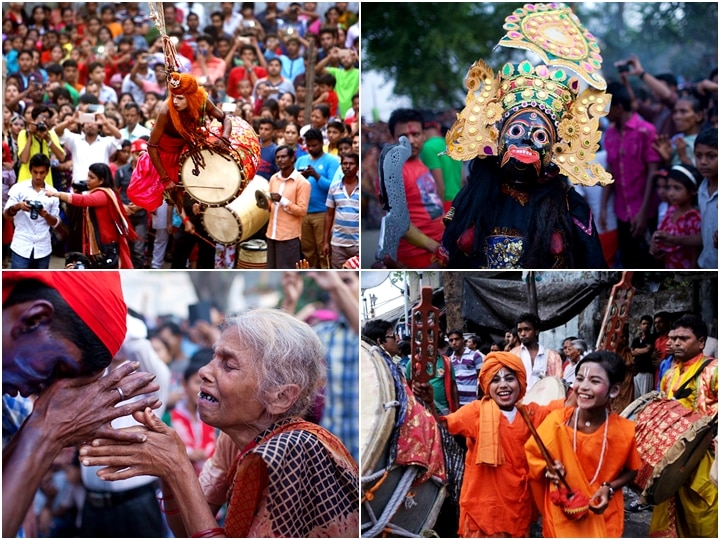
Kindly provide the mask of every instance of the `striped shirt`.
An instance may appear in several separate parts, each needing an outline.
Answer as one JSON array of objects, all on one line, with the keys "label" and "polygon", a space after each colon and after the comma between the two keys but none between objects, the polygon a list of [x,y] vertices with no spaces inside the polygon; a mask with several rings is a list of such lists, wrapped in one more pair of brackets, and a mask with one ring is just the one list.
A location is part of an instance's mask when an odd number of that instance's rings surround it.
[{"label": "striped shirt", "polygon": [[450,358],[455,374],[458,391],[459,402],[460,406],[467,404],[477,399],[478,375],[483,362],[483,355],[466,347],[459,357],[453,352]]},{"label": "striped shirt", "polygon": [[325,205],[329,208],[335,208],[335,214],[332,232],[331,245],[341,247],[354,247],[359,245],[359,181],[355,186],[351,194],[349,196],[342,180],[332,184],[329,189]]}]

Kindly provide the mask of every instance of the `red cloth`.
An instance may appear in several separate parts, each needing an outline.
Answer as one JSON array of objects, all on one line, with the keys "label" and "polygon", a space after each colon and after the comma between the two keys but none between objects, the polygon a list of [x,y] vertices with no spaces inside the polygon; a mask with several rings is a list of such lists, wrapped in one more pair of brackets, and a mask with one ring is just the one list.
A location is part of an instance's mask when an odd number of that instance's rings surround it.
[{"label": "red cloth", "polygon": [[3,305],[16,285],[21,281],[33,279],[57,290],[60,295],[80,318],[97,336],[114,357],[125,339],[127,309],[123,296],[119,272],[115,271],[62,271],[51,271],[33,272],[13,271],[3,272]]},{"label": "red cloth", "polygon": [[[227,95],[237,100],[240,96],[238,89],[238,83],[246,77],[246,71],[244,66],[237,66],[229,71],[227,83]],[[263,68],[256,66],[253,69],[258,80],[267,76],[267,71]]]},{"label": "red cloth", "polygon": [[[673,236],[691,236],[701,234],[701,216],[699,211],[693,208],[681,214],[674,220],[675,214],[679,213],[676,206],[671,205],[668,209],[658,229],[666,232]],[[696,247],[675,245],[675,246],[660,244],[660,248],[664,255],[664,263],[666,269],[690,269],[697,267],[697,258],[699,253]]]},{"label": "red cloth", "polygon": [[[164,187],[148,153],[143,153],[139,158],[131,177],[131,181],[127,191],[129,199],[135,204],[152,213],[161,205]],[[159,157],[171,181],[177,184],[180,180],[179,171],[181,155],[186,146],[186,141],[178,137],[173,137],[163,133],[158,144]]]},{"label": "red cloth", "polygon": [[[202,422],[197,416],[191,414],[184,402],[183,400],[171,410],[171,425],[175,430],[182,440],[189,452],[195,450],[203,450],[208,459],[214,454],[216,443],[216,429]],[[198,475],[202,469],[204,462],[194,461],[193,465]]]},{"label": "red cloth", "polygon": [[[133,268],[129,247],[127,239],[118,232],[116,224],[118,220],[114,206],[108,198],[108,196],[103,190],[97,189],[92,191],[80,194],[76,193],[71,194],[70,201],[71,205],[87,208],[94,208],[98,223],[100,242],[106,244],[115,242],[119,245],[120,264],[119,268]],[[84,253],[88,253],[89,240],[86,236],[85,231],[83,231],[83,249]]]}]

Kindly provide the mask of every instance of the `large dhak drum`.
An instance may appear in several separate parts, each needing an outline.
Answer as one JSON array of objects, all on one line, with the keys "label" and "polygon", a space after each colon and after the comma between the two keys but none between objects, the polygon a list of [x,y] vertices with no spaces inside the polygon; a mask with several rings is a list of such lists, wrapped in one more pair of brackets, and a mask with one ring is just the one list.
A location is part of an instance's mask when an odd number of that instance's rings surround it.
[{"label": "large dhak drum", "polygon": [[392,376],[381,353],[362,341],[360,360],[360,368],[364,378],[360,390],[360,454],[362,502],[361,511],[361,533],[363,537],[375,537],[385,535],[408,537],[417,537],[434,525],[445,497],[445,488],[433,480],[427,480],[418,485],[414,484],[423,469],[419,467],[388,464],[390,442],[395,430],[396,413],[399,405]]},{"label": "large dhak drum", "polygon": [[532,402],[541,405],[547,405],[552,401],[559,399],[565,399],[566,395],[566,388],[562,379],[558,377],[551,377],[545,377],[533,385],[527,392],[522,401],[525,404]]},{"label": "large dhak drum", "polygon": [[[636,442],[643,464],[634,481],[635,486],[642,491],[642,497],[651,504],[658,504],[672,497],[691,476],[710,445],[717,428],[717,416],[704,416],[683,406],[679,401],[662,398],[658,392],[652,392],[638,399],[645,401],[644,405],[637,400],[622,412],[622,416],[634,414],[636,422]],[[635,411],[628,410],[635,404]]]},{"label": "large dhak drum", "polygon": [[265,178],[257,176],[247,185],[238,198],[227,205],[220,207],[210,207],[205,209],[202,216],[202,222],[210,237],[219,243],[227,245],[234,244],[241,242],[249,238],[258,231],[268,222],[269,212],[258,207],[256,203],[255,191],[267,189],[268,182]]},{"label": "large dhak drum", "polygon": [[[260,145],[258,136],[246,121],[238,117],[232,117],[232,127],[230,139],[231,148],[216,148],[209,145],[197,147],[182,155],[179,169],[183,188],[194,199],[210,207],[224,206],[237,197],[255,175],[259,165]],[[222,133],[222,126],[216,119],[207,127],[212,135],[219,137]]]}]

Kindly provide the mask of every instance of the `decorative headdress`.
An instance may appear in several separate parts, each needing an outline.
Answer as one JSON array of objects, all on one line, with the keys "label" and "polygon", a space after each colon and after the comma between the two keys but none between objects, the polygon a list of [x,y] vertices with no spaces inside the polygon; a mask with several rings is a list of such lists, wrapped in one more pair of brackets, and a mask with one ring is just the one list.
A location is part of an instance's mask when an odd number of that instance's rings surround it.
[{"label": "decorative headdress", "polygon": [[523,109],[539,109],[555,124],[558,142],[553,149],[552,161],[572,183],[585,185],[610,184],[613,178],[599,165],[593,162],[601,135],[598,128],[599,118],[606,115],[611,101],[605,91],[606,83],[600,72],[602,60],[596,40],[582,25],[579,20],[565,4],[547,4],[529,4],[516,10],[505,19],[506,34],[499,42],[500,46],[524,49],[538,54],[545,64],[534,65],[527,60],[518,64],[506,63],[497,75],[482,59],[475,62],[467,74],[465,83],[468,90],[465,107],[446,136],[447,152],[453,159],[464,160],[497,155],[499,128],[509,116]]}]

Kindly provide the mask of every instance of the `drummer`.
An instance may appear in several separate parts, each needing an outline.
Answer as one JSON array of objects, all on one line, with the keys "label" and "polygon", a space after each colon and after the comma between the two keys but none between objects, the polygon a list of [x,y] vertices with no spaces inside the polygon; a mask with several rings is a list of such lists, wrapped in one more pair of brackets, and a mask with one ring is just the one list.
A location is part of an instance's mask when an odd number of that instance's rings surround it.
[{"label": "drummer", "polygon": [[[143,175],[142,184],[148,189],[160,180],[165,190],[172,198],[182,218],[185,230],[192,233],[194,228],[183,208],[182,191],[175,188],[180,184],[179,165],[181,156],[190,148],[201,145],[208,145],[218,149],[229,148],[229,139],[232,127],[231,117],[216,106],[208,96],[206,90],[199,85],[195,76],[173,72],[168,74],[167,80],[169,95],[167,101],[163,103],[147,144],[148,152],[140,157],[132,181],[137,181],[138,175]],[[212,135],[206,128],[206,121],[213,118],[221,122],[223,129],[221,138]]]},{"label": "drummer", "polygon": [[[660,389],[670,398],[678,400],[684,406],[706,416],[718,415],[718,359],[707,358],[703,352],[708,332],[706,324],[696,315],[683,315],[672,324],[667,338],[667,353],[674,355],[674,363],[661,379]],[[718,537],[718,490],[711,480],[709,474],[712,462],[712,452],[708,450],[690,479],[679,490],[673,497],[655,506],[650,527],[650,536],[699,537]],[[687,391],[681,393],[683,384],[691,393],[681,398]]]},{"label": "drummer", "polygon": [[[483,397],[464,406],[454,413],[439,417],[439,421],[445,424],[451,434],[466,437],[468,447],[465,463],[465,470],[460,497],[460,519],[458,532],[461,537],[520,537],[529,535],[533,515],[524,445],[531,433],[516,409],[516,404],[524,397],[527,386],[527,375],[522,360],[514,354],[507,352],[491,352],[484,360],[479,376]],[[558,399],[546,406],[530,403],[525,406],[535,425],[539,424],[552,409],[563,408],[566,400]],[[432,386],[413,382],[413,392],[426,402],[432,402]]]}]

